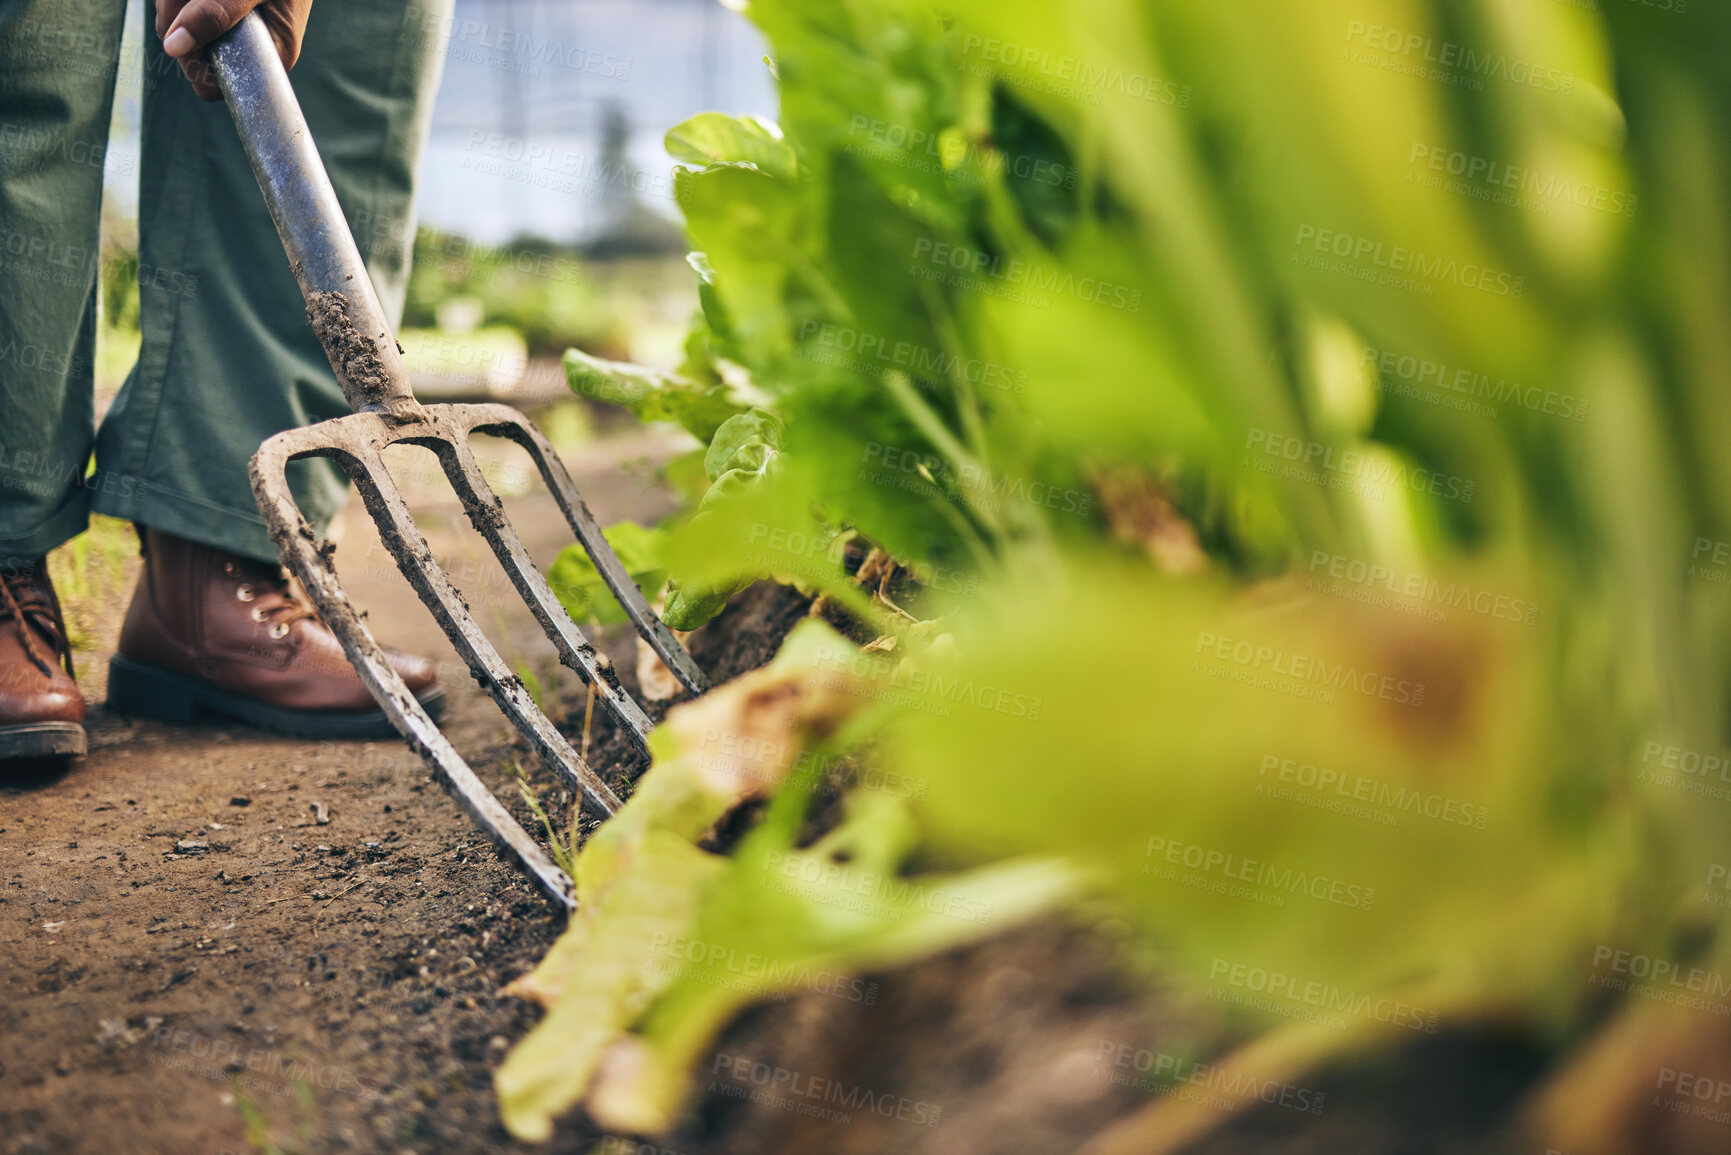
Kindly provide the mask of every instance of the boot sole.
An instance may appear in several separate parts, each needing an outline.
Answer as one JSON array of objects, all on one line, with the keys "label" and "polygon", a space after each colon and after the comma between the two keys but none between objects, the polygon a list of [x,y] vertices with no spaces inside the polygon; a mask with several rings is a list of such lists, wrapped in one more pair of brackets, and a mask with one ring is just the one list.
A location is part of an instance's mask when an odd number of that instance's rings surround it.
[{"label": "boot sole", "polygon": [[87,733],[81,724],[70,722],[41,722],[0,728],[0,760],[81,756],[87,753]]},{"label": "boot sole", "polygon": [[[223,690],[191,678],[116,655],[110,660],[107,706],[118,713],[175,723],[188,723],[202,716],[217,716],[241,721],[266,731],[291,737],[357,739],[395,737],[398,731],[382,710],[349,713],[302,710],[273,706]],[[445,692],[437,686],[416,699],[436,721],[443,711]]]}]

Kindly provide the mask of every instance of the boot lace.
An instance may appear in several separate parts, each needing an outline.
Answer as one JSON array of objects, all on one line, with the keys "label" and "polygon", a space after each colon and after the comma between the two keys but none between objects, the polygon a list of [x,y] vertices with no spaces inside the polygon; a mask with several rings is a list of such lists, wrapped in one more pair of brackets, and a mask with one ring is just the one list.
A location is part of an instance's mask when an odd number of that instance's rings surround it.
[{"label": "boot lace", "polygon": [[70,645],[65,636],[58,612],[42,591],[37,581],[37,568],[7,569],[0,572],[0,594],[3,598],[0,614],[10,619],[19,635],[30,660],[46,676],[53,677],[54,665],[43,653],[37,635],[38,630],[47,635],[58,658],[68,674],[72,674]]},{"label": "boot lace", "polygon": [[279,568],[273,572],[261,570],[244,575],[246,579],[240,587],[242,600],[249,601],[261,600],[260,594],[276,596],[255,606],[252,613],[253,620],[270,625],[271,637],[283,638],[295,622],[305,619],[317,619],[318,615],[315,607],[296,590],[285,571]]}]

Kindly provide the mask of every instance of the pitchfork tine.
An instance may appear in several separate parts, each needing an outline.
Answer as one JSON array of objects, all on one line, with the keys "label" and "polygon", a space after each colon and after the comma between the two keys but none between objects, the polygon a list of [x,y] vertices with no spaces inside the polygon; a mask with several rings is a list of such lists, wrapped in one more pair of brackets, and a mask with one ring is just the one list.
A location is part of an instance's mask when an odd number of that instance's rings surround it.
[{"label": "pitchfork tine", "polygon": [[518,412],[504,405],[476,405],[469,408],[480,416],[473,430],[511,439],[530,454],[572,530],[638,632],[687,689],[697,695],[710,689],[710,682],[662,620],[656,615],[603,535],[601,527],[580,496],[564,465],[540,431]]},{"label": "pitchfork tine", "polygon": [[535,747],[545,762],[569,781],[602,817],[610,816],[623,804],[538,708],[519,679],[480,630],[462,598],[435,561],[431,551],[379,458],[364,460],[353,456],[350,476],[380,530],[382,542],[469,665],[472,673],[519,730]]},{"label": "pitchfork tine", "polygon": [[485,538],[544,631],[556,647],[564,664],[593,684],[598,698],[642,748],[646,746],[652,723],[623,687],[606,656],[600,655],[561,606],[543,574],[530,559],[520,539],[503,514],[501,504],[484,479],[467,443],[438,441],[420,443],[435,452],[469,514],[470,523]]},{"label": "pitchfork tine", "polygon": [[575,906],[572,881],[535,843],[474,774],[406,687],[349,603],[331,566],[328,546],[319,546],[287,483],[287,463],[313,455],[335,460],[349,476],[381,533],[382,542],[481,684],[545,762],[575,788],[583,805],[607,817],[622,804],[541,710],[477,625],[462,597],[439,566],[384,464],[382,452],[397,443],[433,449],[466,510],[565,662],[588,680],[626,732],[642,745],[651,726],[647,716],[622,688],[611,666],[570,619],[533,563],[476,463],[467,440],[476,431],[505,435],[529,452],[576,535],[637,628],[688,689],[701,693],[708,681],[636,588],[543,436],[524,416],[503,406],[421,405],[414,398],[396,341],[316,150],[269,33],[257,13],[249,13],[207,53],[308,305],[308,316],[354,415],[275,435],[262,444],[251,465],[252,486],[270,534],[381,708],[469,815],[538,884],[569,910]]},{"label": "pitchfork tine", "polygon": [[[260,502],[268,524],[287,565],[296,573],[370,692],[386,709],[413,750],[418,753],[469,818],[486,833],[498,849],[568,911],[577,907],[571,878],[545,854],[471,770],[409,690],[361,619],[354,614],[338,579],[311,528],[289,495],[285,464],[299,454],[292,438],[278,437],[267,443],[253,459],[250,470],[256,493],[271,495]],[[359,471],[362,464],[341,452],[322,453],[335,458],[348,470]]]}]

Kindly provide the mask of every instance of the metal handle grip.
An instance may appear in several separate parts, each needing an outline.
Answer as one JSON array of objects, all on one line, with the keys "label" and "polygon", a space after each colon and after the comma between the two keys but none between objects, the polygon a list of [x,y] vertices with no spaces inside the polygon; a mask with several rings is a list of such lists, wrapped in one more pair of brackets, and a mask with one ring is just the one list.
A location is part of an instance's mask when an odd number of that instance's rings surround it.
[{"label": "metal handle grip", "polygon": [[272,38],[256,10],[211,44],[206,57],[226,100],[307,304],[309,317],[352,410],[358,412],[416,409],[396,341],[345,219]]}]

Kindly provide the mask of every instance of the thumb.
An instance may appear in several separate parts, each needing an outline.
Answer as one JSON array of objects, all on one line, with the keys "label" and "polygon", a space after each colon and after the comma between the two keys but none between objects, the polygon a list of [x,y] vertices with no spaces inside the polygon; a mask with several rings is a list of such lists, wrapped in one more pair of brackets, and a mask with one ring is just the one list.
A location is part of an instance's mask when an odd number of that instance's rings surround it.
[{"label": "thumb", "polygon": [[182,60],[196,53],[234,26],[249,12],[259,4],[260,0],[191,0],[180,9],[163,36],[162,43],[166,55]]}]

